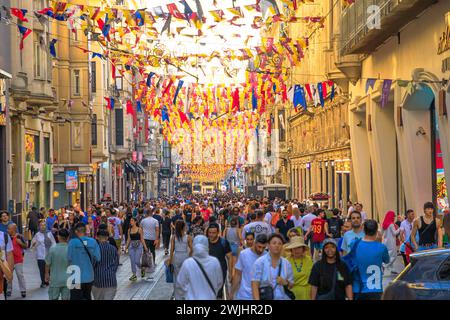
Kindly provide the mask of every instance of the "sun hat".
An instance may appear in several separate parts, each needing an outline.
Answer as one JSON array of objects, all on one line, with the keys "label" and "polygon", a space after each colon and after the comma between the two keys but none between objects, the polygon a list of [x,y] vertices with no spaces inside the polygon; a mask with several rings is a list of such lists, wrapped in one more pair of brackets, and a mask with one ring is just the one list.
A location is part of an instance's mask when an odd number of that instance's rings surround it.
[{"label": "sun hat", "polygon": [[301,247],[309,248],[304,242],[303,238],[298,236],[295,236],[291,238],[289,243],[286,245],[285,249],[289,249],[288,250]]}]

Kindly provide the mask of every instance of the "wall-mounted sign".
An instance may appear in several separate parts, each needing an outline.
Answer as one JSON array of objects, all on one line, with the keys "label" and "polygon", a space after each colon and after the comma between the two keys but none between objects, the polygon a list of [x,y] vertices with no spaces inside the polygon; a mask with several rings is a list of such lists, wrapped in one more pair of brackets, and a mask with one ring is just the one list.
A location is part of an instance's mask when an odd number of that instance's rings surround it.
[{"label": "wall-mounted sign", "polygon": [[439,55],[449,50],[450,50],[450,12],[448,12],[445,17],[445,24],[446,28],[439,40],[438,49],[438,53]]},{"label": "wall-mounted sign", "polygon": [[347,159],[343,159],[345,160],[335,160],[335,172],[338,173],[350,173],[351,171],[351,160]]},{"label": "wall-mounted sign", "polygon": [[79,187],[79,175],[78,168],[66,168],[65,171],[65,180],[66,190],[70,192],[77,191]]},{"label": "wall-mounted sign", "polygon": [[40,181],[41,179],[41,173],[42,173],[41,169],[41,165],[37,163],[34,163],[26,162],[26,166],[25,171],[26,181],[33,182]]}]

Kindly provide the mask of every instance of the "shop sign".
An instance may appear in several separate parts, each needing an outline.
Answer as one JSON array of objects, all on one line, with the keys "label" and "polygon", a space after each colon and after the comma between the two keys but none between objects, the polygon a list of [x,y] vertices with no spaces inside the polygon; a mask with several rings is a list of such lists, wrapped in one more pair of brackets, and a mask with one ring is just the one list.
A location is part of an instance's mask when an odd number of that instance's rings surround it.
[{"label": "shop sign", "polygon": [[335,172],[338,173],[350,173],[351,171],[351,160],[346,159],[344,160],[336,160],[335,163]]},{"label": "shop sign", "polygon": [[29,181],[33,182],[40,181],[41,179],[41,166],[38,164],[27,162],[26,165],[26,180]]},{"label": "shop sign", "polygon": [[65,171],[65,182],[66,190],[70,192],[77,191],[79,188],[79,175],[78,168],[66,168]]},{"label": "shop sign", "polygon": [[447,51],[450,50],[450,12],[448,12],[445,17],[445,22],[446,28],[439,40],[438,49],[438,53],[439,55],[442,54]]}]

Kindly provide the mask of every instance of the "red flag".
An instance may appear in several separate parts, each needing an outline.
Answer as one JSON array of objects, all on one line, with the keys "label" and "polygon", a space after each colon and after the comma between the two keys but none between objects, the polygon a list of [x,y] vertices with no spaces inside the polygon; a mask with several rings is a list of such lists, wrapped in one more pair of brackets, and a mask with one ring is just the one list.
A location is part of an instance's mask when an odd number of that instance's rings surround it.
[{"label": "red flag", "polygon": [[28,20],[25,16],[27,12],[27,10],[25,9],[14,8],[10,8],[11,14],[17,17],[20,21],[24,22],[28,22]]},{"label": "red flag", "polygon": [[20,50],[22,50],[24,46],[24,43],[23,43],[25,39],[32,31],[32,30],[20,25],[18,25],[19,32],[20,32],[22,36],[20,42]]},{"label": "red flag", "polygon": [[240,110],[240,107],[239,90],[240,89],[236,88],[233,94],[232,107],[233,112],[236,112]]},{"label": "red flag", "polygon": [[186,20],[186,17],[180,12],[175,3],[166,4],[169,11],[172,16],[178,19],[185,20]]},{"label": "red flag", "polygon": [[163,92],[163,96],[164,96],[170,92],[171,91],[169,91],[172,85],[173,85],[173,81],[172,78],[169,82],[169,83],[166,88],[165,88]]},{"label": "red flag", "polygon": [[327,95],[327,89],[326,84],[327,86],[327,81],[324,81],[322,84],[322,88],[323,98],[326,99]]},{"label": "red flag", "polygon": [[312,100],[313,100],[311,89],[310,84],[305,84],[305,87],[307,91],[308,95],[311,101]]},{"label": "red flag", "polygon": [[180,110],[178,110],[178,111],[180,118],[181,122],[183,123],[188,122],[188,119],[185,113]]},{"label": "red flag", "polygon": [[132,104],[132,103],[129,99],[126,104],[126,114],[134,114],[134,110]]}]

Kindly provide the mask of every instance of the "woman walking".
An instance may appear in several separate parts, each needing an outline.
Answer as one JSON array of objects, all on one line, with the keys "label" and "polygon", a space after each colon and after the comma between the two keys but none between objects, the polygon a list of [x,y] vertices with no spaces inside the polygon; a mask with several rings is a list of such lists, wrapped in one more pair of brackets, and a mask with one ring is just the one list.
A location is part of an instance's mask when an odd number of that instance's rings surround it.
[{"label": "woman walking", "polygon": [[281,256],[284,239],[280,234],[273,234],[269,237],[268,244],[269,253],[257,259],[253,265],[252,276],[252,291],[254,300],[289,300],[286,289],[292,288],[294,281],[294,277],[292,267],[289,261]]},{"label": "woman walking", "polygon": [[234,267],[237,261],[239,253],[240,248],[242,245],[242,231],[239,225],[239,217],[233,217],[230,222],[230,226],[225,228],[224,232],[225,238],[230,244],[232,255],[231,263],[230,267],[231,273],[231,279],[234,275]]},{"label": "woman walking", "polygon": [[386,246],[388,250],[390,258],[390,262],[385,266],[386,270],[385,269],[385,274],[389,274],[389,270],[393,275],[394,273],[393,266],[397,256],[397,251],[396,236],[400,233],[400,229],[395,225],[395,213],[392,211],[388,211],[385,216],[382,226],[383,242]]},{"label": "woman walking", "polygon": [[175,232],[171,239],[170,250],[170,256],[168,261],[168,265],[174,265],[174,296],[175,300],[181,300],[184,294],[182,289],[179,285],[177,281],[177,277],[181,269],[183,263],[192,253],[192,238],[185,233],[187,232],[186,223],[182,220],[177,220],[175,224]]},{"label": "woman walking", "polygon": [[47,228],[45,220],[41,220],[39,227],[39,232],[35,234],[31,242],[31,249],[35,250],[37,262],[40,274],[41,282],[41,288],[45,288],[49,284],[45,280],[45,259],[48,253],[50,248],[54,245],[56,245],[56,242],[51,232],[46,230]]},{"label": "woman walking", "polygon": [[[132,276],[128,279],[131,281],[137,281],[136,271],[137,273],[137,267],[140,267],[141,263],[141,259],[143,252],[143,250],[148,253],[148,249],[144,241],[143,232],[142,228],[137,225],[135,218],[130,218],[130,226],[128,229],[128,234],[126,246],[126,250],[129,250],[129,254],[132,271]],[[145,276],[145,269],[141,267],[141,277],[144,278]]]},{"label": "woman walking", "polygon": [[308,282],[311,272],[313,264],[311,257],[309,253],[309,248],[304,242],[303,237],[297,236],[291,238],[289,244],[284,248],[290,253],[288,259],[293,269],[294,280],[294,284],[291,290],[295,293],[296,300],[311,300],[311,287]]}]

